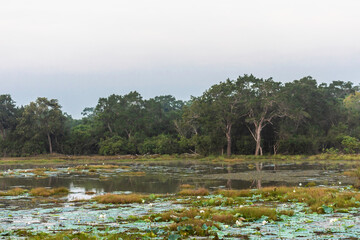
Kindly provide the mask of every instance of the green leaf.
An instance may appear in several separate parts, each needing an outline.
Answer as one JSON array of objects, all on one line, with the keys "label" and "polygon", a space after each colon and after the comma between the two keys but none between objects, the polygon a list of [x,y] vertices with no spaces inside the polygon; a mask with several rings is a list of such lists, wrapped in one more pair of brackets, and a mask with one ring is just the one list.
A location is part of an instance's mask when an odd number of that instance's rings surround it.
[{"label": "green leaf", "polygon": [[171,234],[170,236],[169,234],[168,240],[176,240],[181,239],[181,235],[177,234]]}]

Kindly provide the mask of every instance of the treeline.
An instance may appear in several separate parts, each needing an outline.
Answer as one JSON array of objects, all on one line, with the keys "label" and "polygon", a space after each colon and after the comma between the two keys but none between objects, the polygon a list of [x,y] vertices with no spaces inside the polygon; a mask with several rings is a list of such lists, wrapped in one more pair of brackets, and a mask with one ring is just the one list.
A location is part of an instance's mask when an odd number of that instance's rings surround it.
[{"label": "treeline", "polygon": [[324,152],[358,153],[360,149],[360,96],[359,87],[350,82],[335,81],[330,84],[318,84],[315,79],[308,77],[283,84],[269,79],[262,79],[249,75],[244,75],[235,80],[228,80],[212,86],[199,97],[192,97],[190,101],[185,102],[168,95],[145,99],[137,92],[131,92],[123,96],[113,94],[106,98],[100,98],[95,108],[84,108],[82,120],[77,120],[62,112],[61,107],[56,99],[39,98],[25,106],[18,107],[9,94],[0,95],[0,151],[3,156],[26,156],[53,152],[73,155],[90,154],[112,155],[119,154],[168,154],[197,153],[205,155],[214,154],[289,154],[314,154]]}]

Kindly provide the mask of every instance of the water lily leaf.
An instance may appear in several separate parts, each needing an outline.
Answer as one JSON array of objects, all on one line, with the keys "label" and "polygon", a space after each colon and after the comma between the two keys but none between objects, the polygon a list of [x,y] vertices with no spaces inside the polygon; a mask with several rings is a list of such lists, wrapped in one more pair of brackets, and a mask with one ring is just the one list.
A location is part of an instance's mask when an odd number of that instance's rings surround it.
[{"label": "water lily leaf", "polygon": [[153,218],[155,219],[153,220],[157,222],[161,220],[163,218],[160,216],[155,218]]},{"label": "water lily leaf", "polygon": [[176,240],[181,239],[181,235],[177,234],[171,234],[170,236],[169,234],[168,240]]},{"label": "water lily leaf", "polygon": [[334,209],[331,207],[324,205],[322,207],[325,213],[328,214],[333,213]]},{"label": "water lily leaf", "polygon": [[202,229],[206,231],[208,228],[208,227],[205,223],[202,225]]}]

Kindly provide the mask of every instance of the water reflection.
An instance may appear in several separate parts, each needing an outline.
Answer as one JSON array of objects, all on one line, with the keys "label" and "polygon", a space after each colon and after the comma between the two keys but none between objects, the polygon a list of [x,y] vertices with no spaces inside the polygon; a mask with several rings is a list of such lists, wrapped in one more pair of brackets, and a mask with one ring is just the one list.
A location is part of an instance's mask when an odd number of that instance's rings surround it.
[{"label": "water reflection", "polygon": [[[30,177],[23,174],[4,175],[0,180],[0,190],[7,190],[15,186],[29,189],[39,187],[68,187],[72,193],[69,197],[74,199],[86,197],[87,198],[92,197],[85,192],[92,192],[101,193],[119,191],[123,191],[145,193],[157,193],[162,194],[178,192],[180,184],[190,184],[196,187],[205,187],[211,189],[223,188],[232,189],[260,188],[266,186],[295,186],[300,182],[305,183],[310,181],[314,181],[318,184],[325,184],[329,185],[334,183],[341,182],[344,184],[349,184],[348,180],[344,179],[342,172],[351,166],[338,165],[312,164],[305,163],[299,164],[282,164],[246,162],[234,165],[228,164],[215,164],[191,163],[178,161],[178,162],[143,164],[129,164],[129,172],[145,172],[145,176],[132,176],[126,175],[124,171],[105,172],[107,171],[93,173],[77,171],[72,173],[67,170],[70,165],[61,165],[46,166],[56,168],[56,171],[49,173],[50,175],[42,178]],[[9,170],[19,173],[21,169],[30,169],[30,166],[18,165],[0,166],[5,171]]]}]

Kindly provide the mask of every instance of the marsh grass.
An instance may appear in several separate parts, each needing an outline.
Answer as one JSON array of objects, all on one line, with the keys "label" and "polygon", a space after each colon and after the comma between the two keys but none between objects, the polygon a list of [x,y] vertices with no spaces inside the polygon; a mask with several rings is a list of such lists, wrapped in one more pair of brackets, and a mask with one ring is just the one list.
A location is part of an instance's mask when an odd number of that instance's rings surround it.
[{"label": "marsh grass", "polygon": [[51,189],[40,187],[39,188],[35,188],[30,190],[30,194],[34,196],[48,197],[51,196],[63,196],[68,194],[69,192],[69,190],[67,188],[63,187],[55,188]]},{"label": "marsh grass", "polygon": [[208,220],[196,219],[190,219],[178,223],[174,223],[172,224],[167,228],[171,231],[179,231],[181,235],[185,237],[185,238],[190,235],[204,236],[208,236],[210,233],[204,227],[204,226],[209,227],[215,226],[216,228],[221,229],[220,226],[212,221]]},{"label": "marsh grass", "polygon": [[128,176],[144,176],[147,174],[144,172],[140,171],[138,172],[124,172],[123,175]]},{"label": "marsh grass", "polygon": [[290,201],[303,202],[307,204],[310,208],[312,212],[324,213],[324,209],[323,206],[331,206],[333,209],[355,207],[359,206],[360,193],[352,192],[340,192],[336,189],[331,188],[309,187],[307,188],[297,188],[294,190],[287,193],[280,198],[281,201]]},{"label": "marsh grass", "polygon": [[188,208],[190,209],[171,210],[161,213],[151,215],[150,218],[153,222],[155,219],[159,219],[159,221],[163,221],[167,222],[171,221],[178,222],[189,220],[189,219],[200,218],[206,219],[210,217],[211,213],[209,210],[201,210],[197,208]]},{"label": "marsh grass", "polygon": [[275,220],[273,221],[277,220],[277,214],[276,209],[272,208],[264,207],[242,207],[236,210],[236,212],[240,214],[244,218],[248,221],[252,221],[257,220],[264,216],[266,216],[270,219]]},{"label": "marsh grass", "polygon": [[79,165],[75,167],[74,168],[74,169],[79,170],[89,170],[106,169],[116,169],[120,167],[116,165],[106,164],[108,165],[103,164],[105,165],[89,165],[85,164],[87,165]]},{"label": "marsh grass", "polygon": [[250,189],[245,189],[247,190],[219,190],[214,193],[216,194],[220,194],[226,197],[250,197],[255,193],[254,191]]},{"label": "marsh grass", "polygon": [[27,190],[20,188],[15,188],[11,189],[7,191],[3,192],[4,191],[0,192],[0,196],[18,196],[24,194],[26,191],[27,193]]},{"label": "marsh grass", "polygon": [[239,204],[240,203],[245,203],[245,200],[241,198],[237,198],[235,201],[232,197],[216,197],[208,199],[203,199],[199,201],[193,201],[192,204],[196,206],[231,206],[235,204],[235,203]]},{"label": "marsh grass", "polygon": [[227,224],[231,224],[231,225],[235,223],[236,219],[233,214],[229,213],[224,213],[226,214],[216,214],[212,216],[213,221],[219,222]]},{"label": "marsh grass", "polygon": [[209,191],[207,189],[203,188],[200,188],[196,189],[185,189],[181,190],[178,194],[184,196],[204,196],[209,195]]},{"label": "marsh grass", "polygon": [[186,184],[182,184],[178,187],[180,187],[180,189],[192,189],[196,187],[194,185]]},{"label": "marsh grass", "polygon": [[110,204],[108,203],[117,204],[138,203],[139,203],[143,202],[142,201],[146,196],[138,194],[114,194],[108,193],[108,194],[96,196],[93,199],[92,197],[93,200],[98,202],[99,203]]}]

